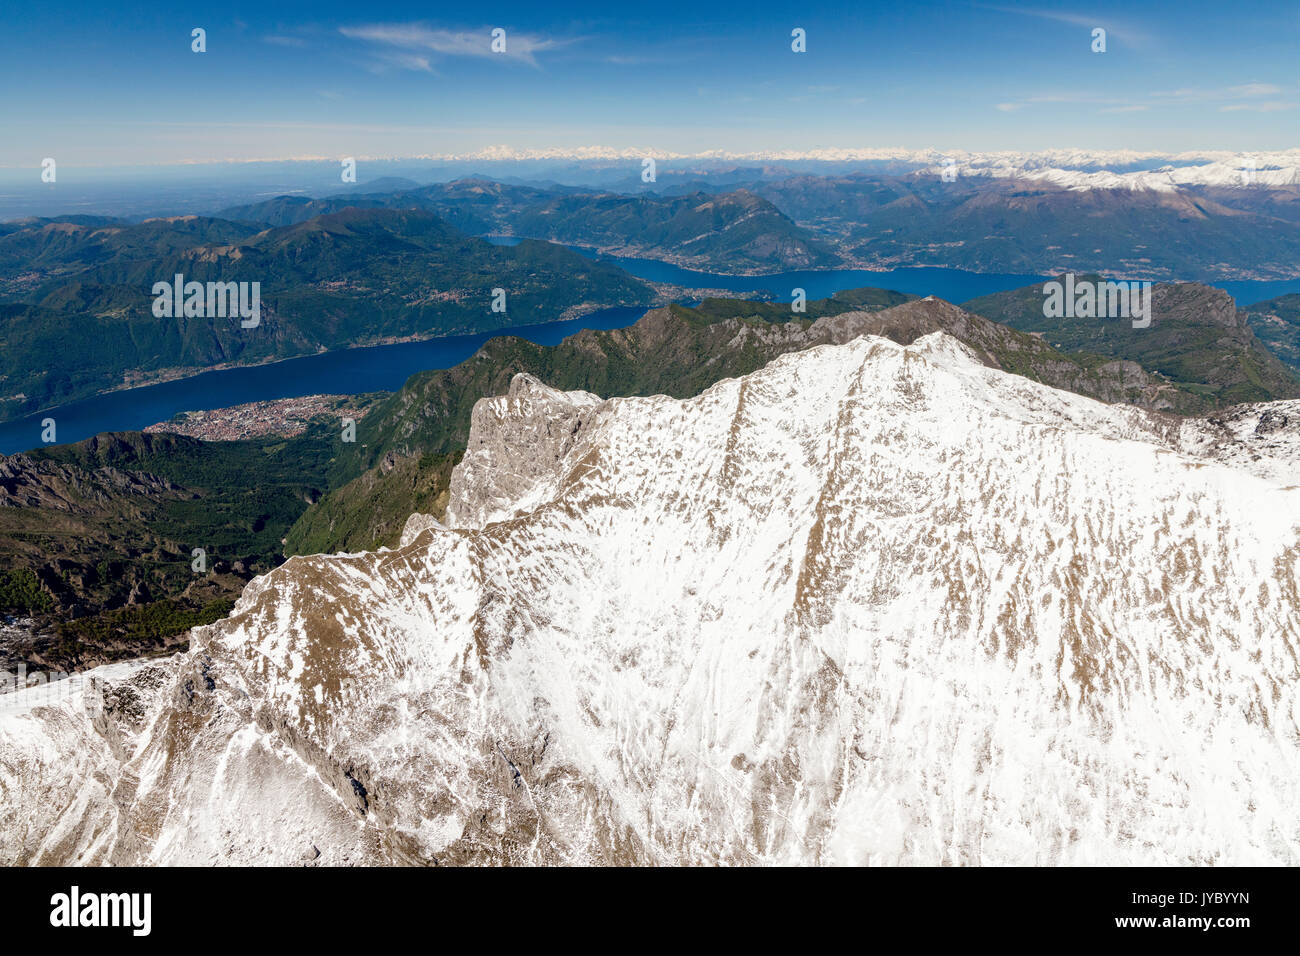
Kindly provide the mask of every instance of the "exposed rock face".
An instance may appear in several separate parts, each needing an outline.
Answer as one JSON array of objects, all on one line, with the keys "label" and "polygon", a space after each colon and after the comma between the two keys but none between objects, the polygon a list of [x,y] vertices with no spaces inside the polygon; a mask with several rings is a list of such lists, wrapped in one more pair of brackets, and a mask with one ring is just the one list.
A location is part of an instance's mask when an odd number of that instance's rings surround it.
[{"label": "exposed rock face", "polygon": [[1256,474],[1294,485],[1300,485],[1300,399],[1235,406],[1209,416],[1185,420],[1179,431],[1179,447],[1192,454],[1232,464]]},{"label": "exposed rock face", "polygon": [[1152,289],[1152,322],[1172,321],[1219,326],[1230,329],[1247,328],[1246,313],[1238,310],[1232,296],[1224,290],[1194,282],[1181,283],[1158,283]]},{"label": "exposed rock face", "polygon": [[37,461],[23,454],[0,457],[0,507],[42,507],[71,512],[87,511],[87,503],[100,503],[124,496],[128,502],[131,496],[154,497],[178,493],[180,489],[171,481],[136,471],[125,471],[109,466],[93,470],[47,461]]},{"label": "exposed rock face", "polygon": [[454,526],[483,526],[504,508],[519,507],[538,483],[560,481],[563,464],[581,437],[584,420],[590,421],[592,410],[601,404],[600,398],[587,392],[560,392],[527,375],[516,375],[504,400],[478,401],[472,413],[469,447],[453,473],[446,519]]},{"label": "exposed rock face", "polygon": [[874,336],[794,354],[686,400],[560,394],[525,378],[475,408],[471,452],[455,474],[449,530],[415,516],[398,550],[293,560],[251,584],[229,619],[195,632],[191,651],[116,682],[92,721],[67,703],[0,713],[0,862],[884,863],[1199,864],[1300,862],[1300,779],[1296,779],[1300,624],[1300,487],[1172,450],[1166,423],[1141,409],[1107,406],[993,369],[950,336],[929,334],[908,347]]},{"label": "exposed rock face", "polygon": [[1133,361],[1121,360],[1115,360],[1099,366],[1095,371],[1105,380],[1114,382],[1120,390],[1139,389],[1145,389],[1151,384],[1151,380],[1141,365]]}]

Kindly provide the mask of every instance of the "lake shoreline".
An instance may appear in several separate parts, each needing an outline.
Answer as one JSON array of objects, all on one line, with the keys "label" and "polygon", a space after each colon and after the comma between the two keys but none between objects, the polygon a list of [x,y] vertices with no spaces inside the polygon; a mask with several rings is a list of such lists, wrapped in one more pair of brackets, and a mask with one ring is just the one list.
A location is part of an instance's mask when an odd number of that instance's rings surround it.
[{"label": "lake shoreline", "polygon": [[[786,301],[800,288],[809,300],[826,298],[851,287],[877,287],[910,294],[933,295],[958,304],[986,295],[1051,281],[1051,276],[973,272],[926,266],[908,266],[890,271],[847,269],[797,271],[756,276],[698,272],[657,259],[608,259],[656,290],[651,306],[575,307],[551,322],[475,333],[395,337],[383,341],[248,364],[230,363],[135,385],[118,385],[82,399],[45,408],[0,422],[0,454],[11,454],[42,446],[41,419],[55,418],[60,445],[112,431],[136,431],[180,414],[317,394],[358,394],[399,389],[412,374],[459,365],[492,337],[515,336],[550,346],[583,329],[609,329],[630,326],[646,311],[669,301],[692,301],[707,296],[749,296],[768,301]],[[1276,283],[1206,283],[1226,290],[1243,307],[1300,289],[1300,281]]]},{"label": "lake shoreline", "polygon": [[[70,444],[105,432],[138,431],[184,412],[210,411],[240,405],[321,394],[359,394],[397,391],[413,374],[452,366],[469,358],[489,339],[511,335],[550,345],[584,328],[616,328],[631,325],[653,306],[616,306],[596,308],[573,318],[475,333],[460,333],[430,337],[403,337],[401,341],[351,346],[256,363],[233,363],[132,387],[119,386],[59,405],[48,407],[0,422],[0,457],[42,447],[42,420],[55,419],[58,440],[43,446]],[[119,410],[115,421],[110,418],[109,408]]]},{"label": "lake shoreline", "polygon": [[[636,247],[593,246],[573,245],[546,238],[505,233],[494,233],[477,237],[499,245],[515,245],[524,240],[554,243],[588,257],[618,262],[649,262],[660,263],[702,276],[718,276],[730,279],[762,279],[797,272],[822,273],[860,272],[890,274],[905,270],[939,270],[976,276],[1010,275],[994,271],[978,271],[950,264],[903,262],[883,263],[875,260],[847,259],[837,265],[815,266],[783,272],[740,271],[736,272],[711,270],[687,257],[656,256]],[[1210,277],[1180,277],[1165,269],[1143,275],[1107,275],[1115,281],[1150,281],[1154,283],[1195,282],[1215,286],[1243,283],[1300,283],[1300,267],[1287,274],[1262,276],[1247,270],[1235,270]],[[1045,276],[1056,277],[1068,272],[1077,274],[1104,274],[1104,270],[1083,268],[1069,264],[1062,264],[1044,269]]]},{"label": "lake shoreline", "polygon": [[516,327],[507,327],[486,333],[458,331],[432,336],[413,335],[380,337],[340,348],[320,348],[312,352],[248,362],[226,362],[200,367],[170,367],[147,373],[137,381],[120,383],[70,401],[25,412],[14,418],[0,419],[0,427],[38,415],[44,415],[78,403],[96,398],[190,379],[210,373],[243,369],[258,369],[330,354],[337,354],[403,344],[436,342],[440,340],[487,334],[493,337],[511,334],[511,328],[533,329],[575,321],[585,316],[613,309],[636,308],[653,309],[662,303],[656,301],[646,306],[617,306],[586,304],[570,307],[558,318],[550,322]]}]

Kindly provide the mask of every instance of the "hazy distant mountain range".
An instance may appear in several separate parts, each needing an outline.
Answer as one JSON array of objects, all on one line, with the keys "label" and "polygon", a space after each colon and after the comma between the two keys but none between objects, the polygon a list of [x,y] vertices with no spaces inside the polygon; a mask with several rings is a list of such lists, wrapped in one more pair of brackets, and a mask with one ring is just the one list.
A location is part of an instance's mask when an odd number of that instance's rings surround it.
[{"label": "hazy distant mountain range", "polygon": [[842,261],[830,247],[790,221],[769,202],[746,191],[665,196],[650,194],[583,193],[572,190],[511,185],[483,179],[469,179],[417,188],[315,200],[298,197],[280,197],[252,205],[221,210],[220,218],[280,226],[298,222],[354,204],[362,208],[412,208],[430,210],[465,232],[528,237],[587,247],[615,255],[661,259],[694,269],[735,273],[755,273],[836,266]]},{"label": "hazy distant mountain range", "polygon": [[500,232],[544,238],[622,255],[658,258],[701,270],[750,274],[808,268],[938,266],[985,272],[1040,274],[1072,269],[1145,279],[1274,279],[1300,276],[1300,185],[1290,171],[1263,170],[1249,187],[1232,180],[1246,172],[1218,162],[1203,178],[1175,181],[1171,172],[1051,175],[1038,171],[932,166],[905,172],[802,173],[740,166],[722,169],[665,171],[655,185],[642,184],[631,174],[608,192],[575,191],[574,187],[513,185],[477,178],[416,188],[368,191],[318,200],[288,196],[220,211],[219,217],[281,226],[350,205],[430,209],[467,232]]},{"label": "hazy distant mountain range", "polygon": [[1157,191],[1122,189],[1074,189],[1054,183],[991,178],[944,181],[938,174],[898,177],[797,177],[750,187],[807,228],[832,239],[845,258],[874,268],[913,265],[949,266],[979,272],[1046,274],[1068,269],[1143,279],[1286,278],[1300,273],[1300,185],[1258,190]]}]

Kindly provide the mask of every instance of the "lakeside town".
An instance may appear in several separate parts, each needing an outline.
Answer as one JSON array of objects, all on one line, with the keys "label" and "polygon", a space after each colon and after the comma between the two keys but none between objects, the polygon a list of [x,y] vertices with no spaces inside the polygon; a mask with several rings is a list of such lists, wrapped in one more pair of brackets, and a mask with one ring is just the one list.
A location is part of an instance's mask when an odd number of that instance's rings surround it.
[{"label": "lakeside town", "polygon": [[147,433],[173,433],[208,441],[233,441],[273,435],[288,438],[302,434],[311,423],[330,418],[341,419],[347,417],[358,421],[388,393],[371,393],[359,395],[316,395],[254,402],[217,409],[183,412],[169,420],[151,425],[142,430]]}]

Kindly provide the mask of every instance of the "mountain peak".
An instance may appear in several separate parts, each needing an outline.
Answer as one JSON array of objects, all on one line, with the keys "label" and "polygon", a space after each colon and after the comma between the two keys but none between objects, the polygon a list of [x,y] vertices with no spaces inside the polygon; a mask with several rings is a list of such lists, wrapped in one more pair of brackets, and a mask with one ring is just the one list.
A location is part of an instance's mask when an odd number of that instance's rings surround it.
[{"label": "mountain peak", "polygon": [[1174,448],[1158,417],[1050,388],[982,364],[969,347],[938,331],[905,345],[871,335],[782,356],[755,373],[718,382],[694,398],[599,398],[515,375],[506,394],[475,405],[469,451],[454,477],[448,529],[426,520],[396,550],[298,559],[250,583],[229,619],[195,631],[189,653],[108,681],[105,710],[92,721],[71,701],[41,709],[14,698],[0,715],[0,762],[13,782],[3,806],[6,862],[291,863],[316,846],[326,862],[1076,864],[1286,863],[1297,853],[1300,788],[1276,768],[1296,765],[1296,585],[1300,489]]}]

